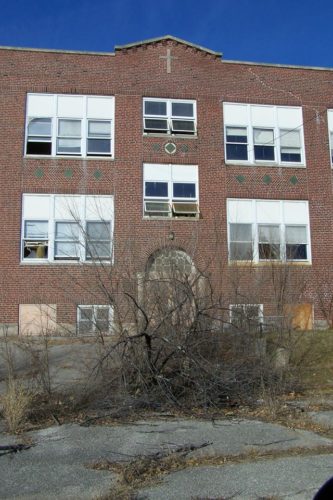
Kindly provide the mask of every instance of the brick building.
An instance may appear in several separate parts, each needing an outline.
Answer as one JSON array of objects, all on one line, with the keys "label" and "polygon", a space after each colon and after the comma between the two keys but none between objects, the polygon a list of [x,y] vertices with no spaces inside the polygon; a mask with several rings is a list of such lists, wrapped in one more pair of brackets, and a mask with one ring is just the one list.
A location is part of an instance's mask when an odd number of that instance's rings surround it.
[{"label": "brick building", "polygon": [[[139,274],[168,247],[189,256],[196,267],[206,269],[220,288],[226,288],[226,303],[243,307],[255,303],[263,317],[276,315],[264,285],[256,297],[246,293],[263,270],[285,263],[302,277],[303,288],[295,294],[294,306],[309,314],[304,327],[311,327],[313,318],[319,324],[325,324],[330,315],[333,245],[332,217],[333,107],[333,69],[250,63],[224,60],[221,54],[170,36],[114,48],[115,53],[95,53],[1,47],[0,51],[1,99],[1,151],[0,158],[1,254],[0,323],[14,333],[34,333],[38,322],[47,321],[49,328],[94,329],[93,317],[101,322],[111,319],[112,310],[96,285],[96,258],[102,267],[118,269],[115,279],[120,283],[126,269],[132,267]],[[243,280],[244,293],[233,299],[228,280],[236,274]]]}]

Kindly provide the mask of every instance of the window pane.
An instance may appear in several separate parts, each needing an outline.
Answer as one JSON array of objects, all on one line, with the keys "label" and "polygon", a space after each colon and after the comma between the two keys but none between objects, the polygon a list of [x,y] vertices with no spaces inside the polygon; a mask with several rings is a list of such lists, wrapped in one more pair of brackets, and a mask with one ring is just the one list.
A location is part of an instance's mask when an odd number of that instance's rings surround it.
[{"label": "window pane", "polygon": [[82,152],[81,151],[81,140],[79,139],[58,139],[57,146],[57,153],[75,153],[73,154]]},{"label": "window pane", "polygon": [[230,160],[243,160],[247,161],[248,159],[247,145],[237,144],[227,144],[226,149],[227,159]]},{"label": "window pane", "polygon": [[51,150],[52,146],[50,141],[48,142],[44,142],[44,140],[40,140],[37,142],[32,142],[28,137],[27,148],[26,153],[29,155],[51,155]]},{"label": "window pane", "polygon": [[145,182],[145,196],[160,197],[167,197],[168,195],[168,183],[166,182],[147,182],[149,181]]},{"label": "window pane", "polygon": [[194,123],[193,121],[177,120],[172,119],[172,125],[173,131],[177,132],[194,132],[195,128]]},{"label": "window pane", "polygon": [[111,122],[109,121],[95,121],[89,120],[88,123],[88,136],[91,137],[110,137],[111,133],[110,126]]},{"label": "window pane", "polygon": [[81,135],[81,120],[67,120],[61,119],[59,120],[58,129],[58,135],[61,136],[80,137]]},{"label": "window pane", "polygon": [[73,258],[78,259],[79,257],[79,247],[80,247],[79,243],[65,242],[55,242],[55,258],[67,259],[71,259]]},{"label": "window pane", "polygon": [[230,241],[235,242],[251,242],[252,240],[252,225],[250,224],[230,224]]},{"label": "window pane", "polygon": [[254,143],[257,144],[270,145],[274,145],[274,137],[273,130],[261,129],[254,129]]},{"label": "window pane", "polygon": [[90,241],[87,245],[87,258],[88,260],[95,259],[108,259],[111,257],[111,253],[110,242],[94,242]]},{"label": "window pane", "polygon": [[145,114],[148,115],[155,115],[166,116],[167,112],[167,106],[165,101],[145,101]]},{"label": "window pane", "polygon": [[267,243],[259,243],[259,259],[264,260],[279,260],[280,258],[280,246],[279,244]]},{"label": "window pane", "polygon": [[286,243],[296,244],[297,243],[307,243],[307,239],[306,226],[286,226]]},{"label": "window pane", "polygon": [[253,258],[252,243],[230,243],[230,259],[233,260],[252,260]]},{"label": "window pane", "polygon": [[226,138],[227,142],[243,143],[247,143],[247,129],[245,128],[227,127],[226,132]]},{"label": "window pane", "polygon": [[51,119],[49,118],[34,118],[29,120],[28,131],[28,135],[36,135],[51,136]]},{"label": "window pane", "polygon": [[259,242],[266,243],[264,242],[271,243],[280,243],[280,230],[279,226],[267,225],[260,225],[259,228]]},{"label": "window pane", "polygon": [[57,222],[56,225],[56,230],[55,235],[56,239],[73,240],[78,240],[79,238],[80,231],[80,227],[78,223]]},{"label": "window pane", "polygon": [[299,149],[293,148],[281,148],[281,161],[286,162],[301,162],[301,154]]},{"label": "window pane", "polygon": [[193,183],[173,183],[173,197],[176,198],[196,198],[196,185]]},{"label": "window pane", "polygon": [[280,130],[280,142],[283,147],[299,148],[301,147],[300,136],[300,132],[297,130],[288,131],[286,130]]},{"label": "window pane", "polygon": [[168,125],[167,120],[161,119],[163,120],[153,119],[145,119],[145,129],[148,130],[160,130],[164,131],[168,130]]},{"label": "window pane", "polygon": [[111,150],[111,143],[110,139],[88,139],[88,153],[93,154],[91,153],[100,154],[110,154]]},{"label": "window pane", "polygon": [[29,238],[34,239],[48,239],[48,222],[44,221],[26,221],[25,224],[25,228],[24,232],[26,240],[27,239]]},{"label": "window pane", "polygon": [[84,308],[79,307],[80,315],[80,319],[83,320],[92,321],[93,319],[93,308],[88,308],[90,307]]},{"label": "window pane", "polygon": [[307,245],[305,244],[287,244],[286,247],[286,256],[287,260],[307,260]]},{"label": "window pane", "polygon": [[189,117],[193,117],[194,115],[193,103],[184,103],[172,102],[172,116]]},{"label": "window pane", "polygon": [[87,225],[87,238],[90,240],[110,240],[111,229],[110,228],[110,222],[106,222],[102,221],[103,222],[88,222]]},{"label": "window pane", "polygon": [[254,148],[255,156],[255,160],[269,161],[273,161],[275,160],[274,147],[270,146],[255,146]]}]

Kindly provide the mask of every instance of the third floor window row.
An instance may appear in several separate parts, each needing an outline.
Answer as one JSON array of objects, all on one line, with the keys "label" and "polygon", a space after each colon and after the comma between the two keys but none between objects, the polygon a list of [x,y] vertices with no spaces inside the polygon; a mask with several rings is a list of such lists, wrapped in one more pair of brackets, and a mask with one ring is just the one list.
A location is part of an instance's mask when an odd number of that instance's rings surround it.
[{"label": "third floor window row", "polygon": [[[56,94],[27,94],[26,142],[25,154],[36,156],[93,157],[114,157],[114,96],[57,95]],[[231,164],[260,165],[305,166],[305,152],[302,107],[234,103],[223,103],[225,162]],[[197,109],[196,100],[160,98],[148,98],[143,98],[143,132],[147,135],[151,134],[193,136],[197,135]],[[328,127],[331,163],[333,167],[333,110],[328,110]]]}]

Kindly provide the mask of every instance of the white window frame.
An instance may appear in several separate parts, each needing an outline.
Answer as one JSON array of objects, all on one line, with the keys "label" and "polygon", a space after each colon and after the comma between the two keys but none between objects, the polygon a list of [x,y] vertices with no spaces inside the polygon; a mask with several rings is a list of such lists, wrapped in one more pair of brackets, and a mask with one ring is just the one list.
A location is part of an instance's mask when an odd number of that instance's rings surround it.
[{"label": "white window frame", "polygon": [[[49,214],[47,218],[24,216],[24,210],[22,210],[21,243],[21,262],[29,265],[42,264],[70,264],[75,265],[83,262],[86,263],[109,263],[113,262],[113,243],[114,215],[113,196],[107,195],[85,195],[63,194],[38,194],[24,193],[22,196],[22,206],[24,206],[25,199],[31,197],[48,199]],[[55,249],[56,235],[56,222],[78,223],[80,225],[79,242],[79,249],[77,258],[72,257],[68,258],[55,258]],[[101,258],[89,258],[87,249],[88,247],[86,235],[86,224],[90,222],[105,222],[105,224],[110,224],[110,258],[105,259]],[[34,239],[25,238],[25,223],[28,221],[35,222],[48,222],[48,237],[47,242],[48,250],[48,254],[47,258],[24,258],[25,240],[30,241]],[[79,211],[76,218],[60,218],[55,216],[55,199],[60,196],[63,197],[76,198]],[[110,218],[105,219],[101,218],[87,218],[87,209],[86,199],[94,197],[98,203],[105,199],[110,199]],[[37,239],[38,241],[43,239]]]},{"label": "white window frame", "polygon": [[[229,263],[236,262],[244,263],[251,262],[255,264],[262,263],[280,262],[312,264],[311,249],[311,240],[309,214],[309,206],[308,201],[294,200],[279,200],[245,199],[235,199],[229,198],[227,201],[227,223],[228,245],[228,259]],[[230,245],[231,241],[230,228],[230,224],[247,224],[252,226],[252,246],[253,258],[250,260],[232,259]],[[259,226],[271,226],[279,226],[280,236],[280,259],[260,259],[259,254]],[[286,227],[306,227],[306,235],[307,243],[301,243],[306,245],[307,259],[287,259]],[[264,222],[257,219],[257,203],[272,202],[279,205],[279,221]],[[290,204],[293,203],[299,203],[306,204],[307,209],[306,220],[299,223],[295,222],[288,222],[285,212],[285,204]],[[245,201],[251,203],[251,214],[246,221],[241,218],[235,221],[230,221],[229,202],[242,202]]]},{"label": "white window frame", "polygon": [[[148,219],[155,218],[165,218],[170,217],[175,218],[198,219],[200,214],[199,207],[199,190],[198,167],[197,165],[185,165],[163,164],[151,164],[145,163],[143,166],[143,216]],[[167,184],[167,196],[145,196],[145,182],[162,182]],[[173,197],[173,185],[176,183],[191,184],[195,184],[195,198],[183,197]],[[145,204],[150,202],[163,203],[168,204],[168,215],[163,217],[162,215],[148,215]],[[195,176],[190,180],[186,180],[182,181],[176,178],[176,174],[177,168],[183,168],[186,167],[191,168],[195,172]],[[156,172],[154,179],[146,179],[145,174],[146,167],[153,167]],[[164,167],[169,167],[170,174],[167,179],[165,176],[159,178],[159,166]],[[192,203],[193,207],[192,210],[186,211],[186,205],[191,205]],[[185,208],[184,211],[179,210],[183,204]],[[162,213],[167,213],[166,211]]]},{"label": "white window frame", "polygon": [[329,146],[330,162],[332,169],[333,167],[333,109],[328,109],[327,112],[328,130],[328,134],[329,142],[328,140]]},{"label": "white window frame", "polygon": [[[224,154],[226,164],[257,166],[263,165],[268,166],[276,166],[280,165],[286,167],[297,167],[304,168],[306,165],[302,108],[294,106],[279,106],[255,104],[248,104],[229,102],[224,102]],[[227,144],[233,143],[227,142],[227,127],[232,128],[242,128],[247,130],[247,150],[248,156],[247,160],[227,159]],[[273,130],[274,144],[274,160],[259,160],[255,159],[254,129]],[[297,162],[282,161],[281,156],[281,142],[280,138],[288,132],[299,131],[300,141],[300,149],[301,161]],[[296,126],[289,126],[284,122],[279,124],[279,110],[284,111],[294,110],[301,115],[301,123]],[[252,113],[250,112],[255,108],[257,109],[262,108],[267,111],[271,110],[273,117],[270,124],[265,123],[261,124],[253,121]],[[238,106],[243,108],[245,116],[242,121],[231,121],[226,116],[226,110],[228,105],[233,106]]]},{"label": "white window frame", "polygon": [[[114,96],[66,94],[51,94],[27,93],[27,107],[25,129],[25,156],[33,158],[39,157],[52,158],[69,158],[73,159],[78,158],[94,158],[109,159],[114,158]],[[35,118],[47,118],[51,119],[51,155],[27,153],[28,137],[28,131],[29,121]],[[57,153],[59,136],[58,131],[60,120],[66,120],[73,121],[78,120],[81,122],[80,153]],[[94,153],[92,154],[88,153],[88,121],[99,121],[110,122],[110,154]],[[66,116],[62,113],[58,113],[58,100],[63,97],[76,97],[82,99],[82,115],[80,116],[74,114],[70,116]],[[107,99],[110,103],[112,110],[110,114],[107,118],[103,117],[89,117],[88,104],[88,98],[99,99]],[[30,97],[39,97],[37,96],[52,98],[52,110],[46,116],[39,113],[29,113],[29,101]]]},{"label": "white window frame", "polygon": [[[111,334],[112,332],[114,316],[114,311],[112,305],[82,305],[77,305],[77,319],[76,330],[78,335],[86,335],[107,334]],[[84,309],[93,309],[93,318],[92,331],[84,333],[80,333],[80,322],[85,320],[81,320],[81,311]],[[97,319],[96,311],[102,309],[108,310],[109,314],[108,323],[108,331],[104,332],[100,332],[96,325]]]},{"label": "white window frame", "polygon": [[246,304],[243,303],[239,304],[230,304],[229,307],[229,319],[231,326],[234,323],[233,316],[235,313],[236,308],[240,308],[242,309],[242,313],[244,316],[244,318],[247,318],[247,308],[253,307],[257,307],[258,309],[258,313],[257,320],[253,319],[252,321],[257,321],[258,325],[262,324],[264,319],[263,312],[263,304]]},{"label": "white window frame", "polygon": [[[158,134],[159,135],[168,135],[192,137],[197,135],[197,117],[196,100],[182,99],[158,98],[152,98],[144,97],[143,100],[143,127],[144,135]],[[193,118],[177,116],[173,118],[172,111],[172,103],[176,103],[193,104]],[[166,103],[166,115],[155,115],[145,114],[145,102],[161,102]],[[164,130],[146,130],[145,123],[145,119],[159,119],[167,121],[167,130],[163,131]],[[194,130],[189,132],[183,131],[178,132],[173,130],[173,125],[172,120],[177,120],[193,122],[194,126]]]}]

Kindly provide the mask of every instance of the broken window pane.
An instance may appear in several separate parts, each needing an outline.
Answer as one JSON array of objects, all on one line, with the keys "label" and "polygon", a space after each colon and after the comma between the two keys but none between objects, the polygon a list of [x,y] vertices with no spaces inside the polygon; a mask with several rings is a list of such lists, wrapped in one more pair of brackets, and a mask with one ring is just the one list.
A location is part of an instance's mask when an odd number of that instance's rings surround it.
[{"label": "broken window pane", "polygon": [[264,260],[276,260],[280,259],[280,227],[276,225],[259,225],[259,231],[258,229],[259,237],[259,259]]},{"label": "broken window pane", "polygon": [[266,161],[275,161],[274,142],[274,134],[273,130],[269,129],[265,129],[253,128],[254,140],[254,152],[255,160]]},{"label": "broken window pane", "polygon": [[51,134],[51,118],[29,118],[28,128],[27,147],[26,154],[45,155],[50,155],[52,147]]}]

